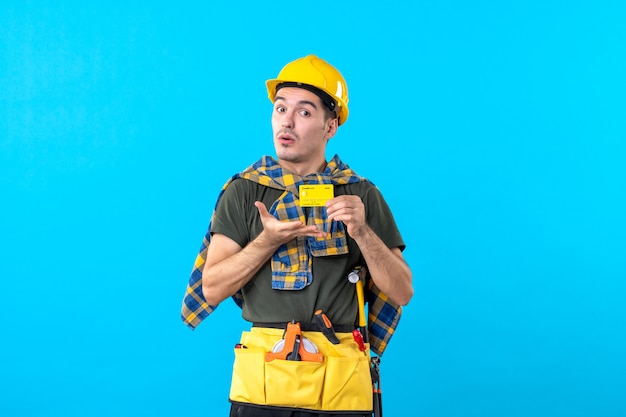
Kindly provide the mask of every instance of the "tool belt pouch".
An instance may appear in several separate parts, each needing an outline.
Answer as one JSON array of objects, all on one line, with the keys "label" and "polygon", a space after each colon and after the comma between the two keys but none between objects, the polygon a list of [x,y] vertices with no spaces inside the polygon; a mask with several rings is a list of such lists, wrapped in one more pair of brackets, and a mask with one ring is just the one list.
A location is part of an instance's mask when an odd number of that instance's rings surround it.
[{"label": "tool belt pouch", "polygon": [[315,344],[324,359],[320,361],[274,359],[267,361],[268,355],[275,343],[283,337],[283,331],[279,329],[255,328],[248,332],[243,332],[239,347],[234,349],[235,356],[230,393],[230,401],[260,405],[308,409],[320,411],[355,411],[372,412],[372,387],[369,346],[365,352],[359,350],[351,335],[346,333],[337,333],[341,344],[333,345],[319,332],[303,332],[304,336]]}]

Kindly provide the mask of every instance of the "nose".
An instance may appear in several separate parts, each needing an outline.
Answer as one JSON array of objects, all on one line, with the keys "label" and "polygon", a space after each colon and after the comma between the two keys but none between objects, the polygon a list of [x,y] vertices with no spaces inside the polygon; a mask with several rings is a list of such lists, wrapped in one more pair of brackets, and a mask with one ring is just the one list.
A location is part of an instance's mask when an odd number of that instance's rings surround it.
[{"label": "nose", "polygon": [[286,111],[282,114],[282,118],[281,123],[282,128],[293,128],[293,123],[294,119],[293,114],[291,111]]}]

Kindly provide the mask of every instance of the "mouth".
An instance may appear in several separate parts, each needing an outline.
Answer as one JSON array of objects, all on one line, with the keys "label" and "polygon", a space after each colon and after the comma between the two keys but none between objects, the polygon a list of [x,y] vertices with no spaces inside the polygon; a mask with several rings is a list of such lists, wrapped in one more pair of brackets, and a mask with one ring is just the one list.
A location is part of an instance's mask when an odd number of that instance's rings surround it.
[{"label": "mouth", "polygon": [[296,135],[292,133],[283,131],[282,131],[278,133],[277,137],[277,141],[283,145],[287,145],[295,143],[296,139]]}]

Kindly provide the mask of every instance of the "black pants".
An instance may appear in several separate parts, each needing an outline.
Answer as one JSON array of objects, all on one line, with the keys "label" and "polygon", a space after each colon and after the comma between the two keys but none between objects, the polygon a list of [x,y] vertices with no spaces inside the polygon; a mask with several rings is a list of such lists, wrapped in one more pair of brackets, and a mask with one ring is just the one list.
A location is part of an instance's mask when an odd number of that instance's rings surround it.
[{"label": "black pants", "polygon": [[372,413],[361,413],[349,414],[343,413],[339,414],[319,413],[312,411],[295,410],[276,408],[271,407],[251,406],[239,404],[232,404],[231,406],[230,417],[371,417]]}]

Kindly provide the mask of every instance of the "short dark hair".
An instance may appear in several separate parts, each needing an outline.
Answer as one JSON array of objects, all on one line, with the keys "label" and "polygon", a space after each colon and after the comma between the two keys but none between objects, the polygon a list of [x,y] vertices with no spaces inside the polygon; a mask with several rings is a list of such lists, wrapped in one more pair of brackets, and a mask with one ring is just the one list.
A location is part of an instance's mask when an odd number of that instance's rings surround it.
[{"label": "short dark hair", "polygon": [[276,85],[276,93],[280,88],[290,87],[301,88],[309,91],[317,95],[320,99],[324,105],[323,107],[325,112],[326,120],[334,118],[338,118],[337,111],[337,102],[328,94],[322,90],[314,86],[307,84],[295,82],[284,82]]}]

